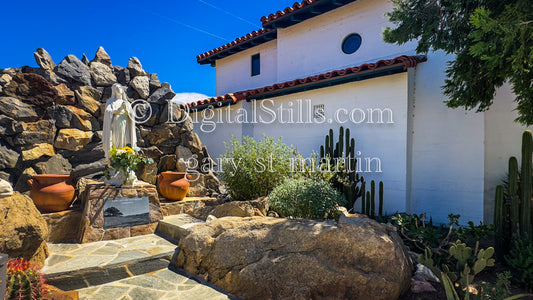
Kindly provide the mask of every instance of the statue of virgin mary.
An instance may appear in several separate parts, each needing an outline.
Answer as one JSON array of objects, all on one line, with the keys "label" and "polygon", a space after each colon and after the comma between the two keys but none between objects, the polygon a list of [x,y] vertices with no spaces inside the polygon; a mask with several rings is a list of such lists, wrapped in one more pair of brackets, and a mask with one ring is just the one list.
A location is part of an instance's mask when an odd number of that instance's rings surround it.
[{"label": "statue of virgin mary", "polygon": [[[120,84],[116,83],[111,87],[112,91],[111,98],[106,102],[103,126],[103,136],[102,140],[104,153],[106,158],[110,158],[109,152],[113,147],[120,148],[127,146],[136,149],[136,137],[135,116],[131,105],[127,98],[123,88]],[[120,171],[111,174],[111,179],[105,181],[106,183],[121,186],[124,178],[128,178],[130,182],[135,182],[136,178],[135,174],[132,170],[129,174],[124,174]]]}]

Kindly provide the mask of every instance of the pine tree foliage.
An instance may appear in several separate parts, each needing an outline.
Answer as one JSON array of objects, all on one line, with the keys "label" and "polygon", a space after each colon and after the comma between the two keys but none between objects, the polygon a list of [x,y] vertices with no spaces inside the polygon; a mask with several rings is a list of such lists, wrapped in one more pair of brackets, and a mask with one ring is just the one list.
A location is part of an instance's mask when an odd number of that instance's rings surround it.
[{"label": "pine tree foliage", "polygon": [[444,94],[449,97],[446,103],[450,108],[462,107],[480,112],[490,108],[497,88],[508,82],[512,85],[518,112],[517,122],[526,125],[533,125],[533,1],[529,0],[392,0],[395,9],[386,15],[395,26],[384,30],[384,40],[390,43],[403,44],[412,40],[418,40],[417,52],[426,53],[432,50],[441,50],[448,54],[454,54],[446,69],[447,78],[443,87]]}]

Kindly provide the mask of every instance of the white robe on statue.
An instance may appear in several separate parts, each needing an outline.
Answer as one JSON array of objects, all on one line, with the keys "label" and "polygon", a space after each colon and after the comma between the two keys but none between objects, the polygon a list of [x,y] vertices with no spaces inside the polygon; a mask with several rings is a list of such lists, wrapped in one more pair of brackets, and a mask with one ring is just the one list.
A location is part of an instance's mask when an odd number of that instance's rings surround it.
[{"label": "white robe on statue", "polygon": [[[107,101],[104,114],[103,133],[103,137],[102,139],[105,156],[108,160],[110,157],[109,152],[113,147],[120,148],[127,146],[135,149],[137,147],[136,138],[135,115],[121,85],[115,83],[112,87],[112,97]],[[118,172],[111,172],[111,179],[104,181],[105,183],[120,186],[125,178],[125,177],[129,177],[135,184],[136,178],[134,171],[128,172],[131,174],[121,174],[124,173],[120,171]]]}]

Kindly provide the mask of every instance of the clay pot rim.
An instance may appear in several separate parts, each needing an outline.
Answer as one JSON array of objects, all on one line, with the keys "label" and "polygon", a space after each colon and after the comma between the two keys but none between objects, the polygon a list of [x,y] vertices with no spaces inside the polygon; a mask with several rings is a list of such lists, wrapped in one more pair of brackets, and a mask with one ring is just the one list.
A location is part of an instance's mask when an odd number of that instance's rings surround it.
[{"label": "clay pot rim", "polygon": [[169,171],[165,171],[160,173],[161,174],[166,174],[164,175],[169,174],[169,175],[172,174],[180,175],[184,174],[182,175],[188,174],[187,172],[183,172]]},{"label": "clay pot rim", "polygon": [[69,178],[72,176],[68,174],[37,174],[32,176],[34,178]]}]

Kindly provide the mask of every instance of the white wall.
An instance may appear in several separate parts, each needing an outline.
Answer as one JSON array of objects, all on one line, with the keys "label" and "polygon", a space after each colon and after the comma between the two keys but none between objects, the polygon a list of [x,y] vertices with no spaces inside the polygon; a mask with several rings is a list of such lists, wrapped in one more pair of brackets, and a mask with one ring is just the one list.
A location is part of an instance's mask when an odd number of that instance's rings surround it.
[{"label": "white wall", "polygon": [[483,195],[484,157],[484,120],[483,115],[458,109],[450,109],[443,103],[446,99],[442,94],[440,87],[444,84],[445,75],[444,71],[447,59],[442,53],[429,53],[427,62],[418,65],[415,73],[413,132],[412,174],[410,208],[412,212],[418,213],[429,212],[436,222],[447,222],[447,215],[451,213],[460,214],[462,223],[469,221],[477,222],[483,220]]},{"label": "white wall", "polygon": [[[407,54],[413,55],[416,44],[410,43],[400,46],[385,43],[382,39],[382,30],[389,25],[384,13],[392,10],[392,4],[385,0],[359,0],[339,8],[289,27],[278,29],[278,81],[282,82],[315,74],[323,73],[328,71],[355,66],[368,62],[375,62],[380,59],[387,58],[393,58],[400,55]],[[349,55],[342,52],[341,45],[344,38],[352,33],[358,33],[362,38],[362,44],[358,51]]]},{"label": "white wall", "polygon": [[[216,89],[217,96],[244,90],[261,87],[273,84],[277,82],[277,41],[273,40],[268,42],[216,61],[216,80],[217,84]],[[251,56],[260,53],[260,74],[255,76],[251,76]]]},{"label": "white wall", "polygon": [[520,166],[521,158],[521,142],[522,132],[527,129],[533,129],[533,127],[527,128],[513,121],[518,116],[515,110],[516,106],[514,100],[515,96],[512,92],[510,85],[507,84],[498,89],[492,105],[490,109],[484,113],[485,117],[485,170],[484,187],[485,195],[484,200],[485,222],[491,223],[493,219],[493,209],[496,185],[501,184],[504,177],[508,171],[508,161],[509,157],[514,156],[517,158]]},{"label": "white wall", "polygon": [[[339,126],[351,129],[351,136],[355,138],[356,144],[356,151],[361,151],[360,157],[381,158],[382,173],[368,172],[360,173],[369,181],[373,179],[384,182],[385,192],[385,210],[390,213],[397,211],[405,211],[406,179],[406,167],[407,85],[407,72],[395,75],[366,80],[279,97],[275,98],[273,102],[267,100],[257,101],[248,104],[248,109],[252,110],[255,102],[258,112],[258,120],[269,121],[273,120],[273,116],[260,107],[261,103],[267,108],[276,112],[276,122],[269,124],[259,122],[255,124],[247,124],[249,132],[253,132],[254,139],[262,139],[264,134],[273,137],[282,137],[284,143],[295,146],[302,155],[309,157],[312,152],[319,152],[320,146],[324,144],[324,138],[331,127],[335,132],[335,141],[338,137]],[[344,113],[340,113],[340,120],[343,124],[335,122],[335,112],[344,109],[351,111],[357,108],[364,110],[378,108],[383,109],[390,108],[393,114],[391,124],[378,124],[375,114],[373,124],[368,123],[368,117],[359,124],[354,124]],[[317,124],[313,122],[308,123],[308,107],[312,112],[312,105],[324,104],[326,115],[326,120],[333,119],[333,123]],[[283,123],[289,121],[289,111],[293,111],[294,118],[292,123]],[[282,120],[279,111],[280,106],[285,109]],[[299,100],[304,116],[300,119]],[[361,115],[357,112],[356,121],[361,121]],[[375,171],[375,166],[373,162],[371,171]],[[298,124],[298,119],[304,122]]]},{"label": "white wall", "polygon": [[[384,181],[386,190],[385,197],[386,209],[390,213],[396,210],[430,214],[435,222],[447,222],[447,214],[461,214],[462,223],[469,221],[491,221],[495,185],[499,183],[507,171],[507,162],[510,155],[520,156],[521,133],[525,128],[513,122],[516,117],[514,98],[508,85],[500,88],[491,109],[484,113],[447,108],[441,87],[444,83],[447,58],[440,52],[428,54],[428,60],[409,72],[279,97],[275,99],[275,107],[286,106],[292,101],[310,99],[312,104],[324,104],[329,118],[334,110],[342,108],[394,108],[394,125],[362,124],[349,126],[356,141],[356,149],[362,151],[362,156],[381,157],[383,173],[365,177]],[[278,31],[278,39],[217,61],[217,95],[285,81],[405,54],[414,54],[415,43],[410,43],[400,46],[387,44],[382,41],[382,31],[386,24],[384,13],[392,9],[392,4],[385,0],[359,0],[341,8]],[[239,137],[243,134],[261,138],[263,133],[269,136],[282,136],[286,143],[295,145],[302,154],[308,155],[313,150],[317,151],[330,127],[338,130],[339,124],[285,124],[277,122],[273,124],[219,124],[213,133],[202,133],[197,124],[194,128],[215,158],[225,152],[223,141],[229,141],[232,134]],[[363,40],[361,48],[351,56],[341,52],[341,43],[345,36],[354,32],[359,33]],[[261,76],[250,77],[250,56],[261,52]],[[255,103],[243,102],[231,108],[229,117],[235,120],[238,108],[251,112]],[[226,108],[216,112],[217,116],[226,115]]]},{"label": "white wall", "polygon": [[203,145],[207,146],[209,153],[214,160],[220,157],[221,154],[225,153],[225,147],[224,142],[230,143],[232,136],[236,136],[240,140],[242,136],[242,125],[230,122],[237,119],[237,115],[242,106],[242,102],[238,102],[237,104],[216,109],[206,110],[190,113],[194,124],[194,130],[198,135]]}]

